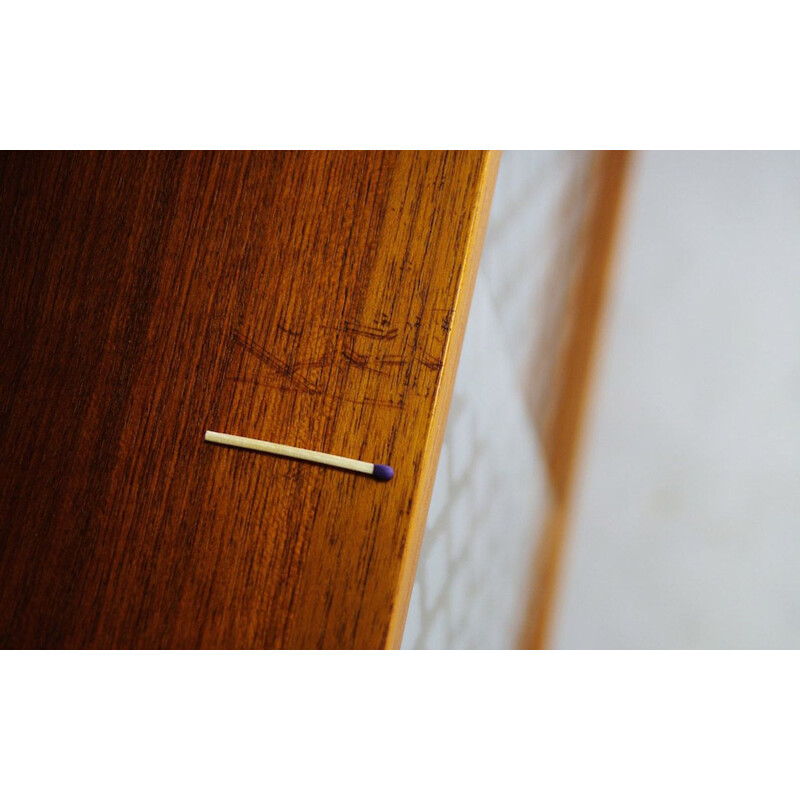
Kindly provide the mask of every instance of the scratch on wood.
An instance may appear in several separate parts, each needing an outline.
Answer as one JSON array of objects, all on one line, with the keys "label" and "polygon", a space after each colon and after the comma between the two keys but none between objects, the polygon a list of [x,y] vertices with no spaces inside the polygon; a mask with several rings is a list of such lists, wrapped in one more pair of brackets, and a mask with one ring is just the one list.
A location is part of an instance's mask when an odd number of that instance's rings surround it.
[{"label": "scratch on wood", "polygon": [[418,359],[420,363],[427,368],[438,372],[442,369],[443,363],[440,359],[436,359],[426,352],[423,352]]},{"label": "scratch on wood", "polygon": [[373,406],[396,409],[403,409],[405,404],[402,400],[396,402],[379,400],[370,398],[366,398],[358,400],[346,397],[337,397],[336,399],[359,405]]},{"label": "scratch on wood", "polygon": [[298,389],[312,393],[318,393],[318,387],[304,376],[296,374],[297,370],[303,368],[327,366],[325,361],[289,363],[272,354],[260,345],[237,331],[233,331],[233,338],[243,349],[262,363],[270,367],[285,378]]},{"label": "scratch on wood", "polygon": [[357,367],[378,374],[383,374],[383,371],[372,366],[370,366],[370,356],[365,354],[357,354],[351,347],[350,350],[342,350],[342,356],[349,362],[353,364]]},{"label": "scratch on wood", "polygon": [[302,335],[303,331],[302,330],[298,331],[293,330],[287,327],[280,323],[276,324],[277,329],[293,337],[297,337]]},{"label": "scratch on wood", "polygon": [[337,331],[373,339],[390,341],[396,338],[398,331],[396,327],[384,330],[382,327],[357,325],[347,321],[345,321],[339,325],[332,327]]},{"label": "scratch on wood", "polygon": [[407,363],[405,359],[400,355],[390,355],[388,356],[383,356],[379,358],[379,363],[386,366],[402,366]]}]

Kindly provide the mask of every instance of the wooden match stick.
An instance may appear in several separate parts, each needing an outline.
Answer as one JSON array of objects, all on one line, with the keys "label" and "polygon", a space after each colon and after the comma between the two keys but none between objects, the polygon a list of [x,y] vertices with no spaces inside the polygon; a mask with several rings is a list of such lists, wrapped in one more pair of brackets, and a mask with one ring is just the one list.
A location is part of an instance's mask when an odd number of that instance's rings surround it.
[{"label": "wooden match stick", "polygon": [[381,481],[388,481],[393,477],[394,472],[391,466],[380,464],[375,464],[354,459],[286,445],[250,438],[207,430],[205,434],[205,441],[209,442],[304,460],[358,472],[368,474]]}]

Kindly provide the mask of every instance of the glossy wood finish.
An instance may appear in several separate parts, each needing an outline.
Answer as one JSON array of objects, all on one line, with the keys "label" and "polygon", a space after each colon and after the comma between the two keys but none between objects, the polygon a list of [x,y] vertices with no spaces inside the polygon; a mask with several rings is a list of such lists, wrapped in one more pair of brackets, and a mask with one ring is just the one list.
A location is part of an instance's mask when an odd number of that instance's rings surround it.
[{"label": "glossy wood finish", "polygon": [[[495,154],[479,153],[11,154],[0,159],[0,446],[0,643],[6,647],[380,647],[399,643],[497,164]],[[387,485],[353,473],[203,443],[206,428],[393,465],[397,477]]]}]

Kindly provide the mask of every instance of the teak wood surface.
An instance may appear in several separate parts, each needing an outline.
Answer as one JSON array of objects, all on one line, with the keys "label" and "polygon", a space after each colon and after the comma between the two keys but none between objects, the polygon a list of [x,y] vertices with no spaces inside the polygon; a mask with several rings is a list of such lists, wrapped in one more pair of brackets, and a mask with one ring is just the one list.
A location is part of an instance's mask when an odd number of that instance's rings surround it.
[{"label": "teak wood surface", "polygon": [[[400,642],[498,161],[494,152],[450,153],[41,153],[0,155],[0,645],[10,647],[389,647]],[[387,485],[354,473],[203,443],[206,428],[393,465],[397,476]]]}]

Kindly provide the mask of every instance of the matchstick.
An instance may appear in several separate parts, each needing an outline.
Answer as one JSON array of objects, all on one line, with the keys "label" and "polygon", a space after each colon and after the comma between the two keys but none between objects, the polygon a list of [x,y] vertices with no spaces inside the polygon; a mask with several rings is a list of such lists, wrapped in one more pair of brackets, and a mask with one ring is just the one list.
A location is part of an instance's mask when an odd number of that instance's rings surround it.
[{"label": "matchstick", "polygon": [[205,434],[205,441],[209,442],[304,460],[367,474],[381,481],[388,481],[393,477],[394,472],[391,466],[380,464],[375,464],[350,458],[250,438],[207,430]]}]

